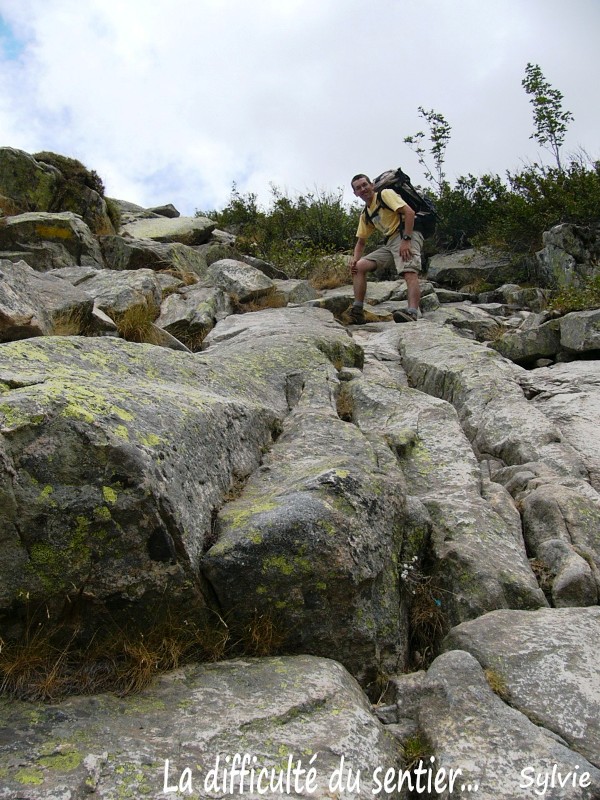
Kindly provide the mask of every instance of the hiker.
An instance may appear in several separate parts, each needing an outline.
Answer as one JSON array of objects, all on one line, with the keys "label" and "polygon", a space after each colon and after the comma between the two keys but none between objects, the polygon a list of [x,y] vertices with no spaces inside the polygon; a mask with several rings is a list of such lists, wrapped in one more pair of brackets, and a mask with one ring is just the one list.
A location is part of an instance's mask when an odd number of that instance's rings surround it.
[{"label": "hiker", "polygon": [[[365,202],[366,208],[361,214],[356,234],[357,239],[350,265],[353,281],[355,301],[349,312],[352,324],[365,324],[364,305],[367,287],[366,272],[395,264],[396,271],[407,282],[408,306],[407,311],[396,311],[393,315],[395,322],[407,322],[416,321],[420,301],[419,272],[421,268],[421,250],[424,235],[414,229],[415,212],[393,189],[384,189],[377,194],[372,181],[364,173],[353,176],[351,183],[355,195]],[[381,231],[386,238],[384,245],[363,257],[366,240],[376,230]]]}]

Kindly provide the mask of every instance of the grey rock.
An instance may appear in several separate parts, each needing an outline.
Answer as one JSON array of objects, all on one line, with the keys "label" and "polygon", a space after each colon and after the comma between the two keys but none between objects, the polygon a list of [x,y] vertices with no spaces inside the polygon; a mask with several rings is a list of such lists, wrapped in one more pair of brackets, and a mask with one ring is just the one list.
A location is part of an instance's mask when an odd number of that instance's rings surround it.
[{"label": "grey rock", "polygon": [[521,365],[531,364],[539,358],[556,355],[561,349],[561,337],[560,324],[558,320],[551,320],[536,327],[529,326],[525,329],[522,328],[508,332],[490,342],[490,346],[507,358]]},{"label": "grey rock", "polygon": [[278,292],[282,294],[288,303],[297,304],[301,304],[319,297],[321,293],[313,287],[308,280],[303,280],[297,279],[289,280],[273,279]]},{"label": "grey rock", "polygon": [[404,366],[414,387],[450,402],[455,406],[466,434],[479,454],[497,457],[509,465],[541,460],[550,466],[559,474],[585,479],[587,471],[579,455],[563,438],[558,428],[550,423],[549,419],[526,400],[518,380],[525,372],[487,347],[458,337],[446,329],[421,320],[417,326],[399,326],[399,347]]},{"label": "grey rock", "polygon": [[427,272],[428,279],[439,283],[450,288],[455,289],[482,279],[491,284],[500,284],[511,278],[514,274],[515,269],[508,255],[502,255],[475,249],[470,249],[448,254],[440,254],[433,256],[430,260]]},{"label": "grey rock", "polygon": [[576,352],[583,352],[591,350],[600,350],[600,309],[595,309],[570,313],[560,318],[560,340],[563,347]]},{"label": "grey rock", "polygon": [[122,272],[114,272],[110,270],[103,270],[79,282],[78,286],[92,298],[97,306],[112,317],[119,315],[135,307],[155,309],[157,315],[161,304],[162,294],[160,285],[153,270],[147,269],[140,269]]},{"label": "grey rock", "polygon": [[[535,796],[536,779],[546,780],[545,797],[564,800],[594,800],[600,791],[600,772],[595,766],[533,722],[522,712],[505,704],[491,689],[478,662],[467,652],[458,650],[445,653],[437,658],[428,671],[419,714],[420,727],[435,753],[435,769],[460,770],[455,791],[447,796],[459,796],[460,787],[470,785],[477,797],[486,800],[513,800],[518,797]],[[571,780],[575,771],[577,779],[589,772],[589,781],[583,786],[569,782],[565,787],[549,786],[553,764],[564,779],[568,772]],[[554,701],[556,696],[547,691],[543,692]],[[511,615],[519,612],[492,612]],[[533,612],[521,612],[529,617]]]},{"label": "grey rock", "polygon": [[113,236],[102,236],[99,240],[103,255],[108,268],[114,270],[129,270],[142,269],[169,270],[175,274],[181,275],[204,276],[208,266],[205,257],[194,248],[177,242],[171,243],[158,242],[148,239],[134,239],[129,237]]},{"label": "grey rock", "polygon": [[16,214],[32,211],[49,211],[56,193],[60,179],[59,171],[48,165],[37,162],[29,153],[13,148],[3,146],[0,150],[0,195],[13,201],[15,207],[11,209],[11,214]]},{"label": "grey rock", "polygon": [[[359,791],[335,791],[340,800],[367,800],[371,795],[373,771],[401,770],[400,747],[376,719],[358,685],[338,663],[305,655],[292,658],[244,659],[182,669],[160,678],[155,685],[135,697],[79,697],[51,706],[0,701],[0,721],[6,734],[1,743],[2,763],[10,765],[3,777],[2,798],[9,799],[47,800],[58,797],[84,798],[91,795],[102,800],[123,796],[143,796],[157,800],[164,798],[166,785],[174,796],[185,768],[189,770],[190,783],[186,784],[195,797],[216,798],[236,794],[250,800],[333,796],[328,789],[343,756],[344,770],[360,771]],[[253,792],[248,775],[242,791],[239,781],[223,784],[223,771],[236,753],[247,754],[255,776]],[[316,777],[311,785],[306,783],[306,771],[296,786],[293,773],[288,787],[287,774],[289,763],[307,770],[314,766]],[[267,779],[257,792],[257,774],[260,768],[275,769],[274,791],[269,791]],[[218,768],[218,788],[210,779],[214,767]],[[392,800],[400,795],[383,791],[379,796]],[[279,775],[282,779],[281,791],[277,791]]]},{"label": "grey rock", "polygon": [[125,222],[122,226],[122,235],[128,235],[135,239],[150,239],[160,242],[178,242],[190,246],[203,244],[209,240],[213,230],[217,227],[215,222],[204,217],[180,217],[172,219],[156,215],[148,219],[139,219],[129,222]]},{"label": "grey rock", "polygon": [[51,269],[76,265],[103,268],[105,264],[97,241],[81,218],[70,212],[55,213],[37,212],[30,212],[6,218],[0,229],[0,250],[18,252],[22,253],[22,258],[39,271],[46,271]]},{"label": "grey rock", "polygon": [[385,451],[363,437],[355,426],[339,419],[334,406],[335,377],[330,366],[305,377],[303,384],[287,389],[294,408],[283,424],[282,431],[258,472],[251,476],[239,498],[225,505],[216,520],[217,543],[206,553],[201,566],[223,609],[245,619],[255,613],[273,616],[284,637],[286,652],[335,652],[336,658],[364,682],[374,670],[389,671],[406,662],[406,620],[400,595],[398,567],[394,554],[401,548],[404,513],[402,477],[389,454],[384,466]]},{"label": "grey rock", "polygon": [[173,218],[177,218],[181,216],[179,211],[171,203],[164,205],[150,208],[147,210],[162,217]]},{"label": "grey rock", "polygon": [[[482,495],[479,465],[461,428],[454,408],[448,403],[396,384],[390,374],[374,376],[366,369],[364,378],[352,381],[348,386],[353,402],[353,420],[366,435],[378,433],[396,455],[410,494],[418,497],[426,509],[433,524],[431,547],[437,599],[445,618],[453,624],[500,607],[536,608],[547,603],[531,571],[526,555],[518,518],[508,528],[506,516],[501,516]],[[411,551],[404,542],[402,559],[411,571]]]},{"label": "grey rock", "polygon": [[265,261],[261,259],[244,254],[240,254],[238,257],[240,261],[246,263],[262,272],[268,277],[272,279],[287,280],[289,279],[287,274],[269,262]]},{"label": "grey rock", "polygon": [[232,313],[229,297],[220,289],[190,286],[170,295],[162,301],[160,314],[156,321],[157,325],[188,345],[193,350],[199,349],[204,338],[217,322]]},{"label": "grey rock", "polygon": [[220,288],[241,303],[246,303],[275,293],[275,285],[271,279],[266,276],[259,270],[247,264],[231,259],[222,259],[212,264],[207,271],[205,279],[206,284]]},{"label": "grey rock", "polygon": [[536,254],[538,273],[541,285],[546,287],[582,286],[586,280],[597,273],[597,265],[600,254],[600,242],[597,231],[583,226],[565,223],[553,227],[543,234],[543,249]]},{"label": "grey rock", "polygon": [[440,326],[444,325],[452,328],[462,335],[468,334],[480,341],[488,340],[496,336],[502,329],[501,323],[496,316],[491,314],[487,311],[471,304],[452,304],[448,303],[427,313],[427,320]]},{"label": "grey rock", "polygon": [[600,492],[600,432],[597,422],[600,411],[600,365],[598,361],[577,361],[567,364],[558,364],[546,369],[540,369],[527,373],[526,386],[532,394],[533,405],[538,408],[559,427],[564,437],[578,452],[584,462],[591,485]]},{"label": "grey rock", "polygon": [[445,643],[445,649],[466,650],[476,658],[483,668],[492,670],[504,685],[512,707],[524,714],[534,723],[554,732],[567,742],[570,748],[597,766],[600,762],[600,670],[595,646],[600,634],[600,608],[541,609],[535,612],[515,611],[496,611],[453,629]]},{"label": "grey rock", "polygon": [[15,263],[0,259],[0,342],[7,342],[37,336],[49,335],[66,332],[74,334],[82,333],[91,322],[93,303],[87,294],[57,277],[39,273],[35,271],[23,261]]}]

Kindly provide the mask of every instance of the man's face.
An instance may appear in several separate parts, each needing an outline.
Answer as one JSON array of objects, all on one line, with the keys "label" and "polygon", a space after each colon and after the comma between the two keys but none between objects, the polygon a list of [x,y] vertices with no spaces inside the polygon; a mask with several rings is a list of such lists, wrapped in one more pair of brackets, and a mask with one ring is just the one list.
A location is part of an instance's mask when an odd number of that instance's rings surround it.
[{"label": "man's face", "polygon": [[362,177],[354,181],[352,185],[354,194],[362,200],[369,203],[374,194],[374,184],[369,182],[366,178]]}]

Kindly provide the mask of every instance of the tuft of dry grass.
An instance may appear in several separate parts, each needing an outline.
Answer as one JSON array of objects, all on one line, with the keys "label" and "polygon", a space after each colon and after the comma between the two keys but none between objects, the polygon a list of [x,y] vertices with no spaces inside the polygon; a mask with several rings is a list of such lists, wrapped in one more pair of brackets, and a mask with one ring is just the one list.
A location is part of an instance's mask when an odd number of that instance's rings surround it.
[{"label": "tuft of dry grass", "polygon": [[59,336],[68,336],[85,335],[88,329],[89,317],[82,309],[73,308],[58,314],[52,318],[52,335]]},{"label": "tuft of dry grass", "polygon": [[343,384],[342,385],[336,397],[336,408],[338,417],[342,420],[348,422],[353,422],[354,416],[354,403],[352,394],[347,385]]},{"label": "tuft of dry grass", "polygon": [[277,653],[283,643],[285,636],[272,614],[266,612],[262,613],[255,609],[253,615],[241,631],[241,646],[244,654],[263,657]]},{"label": "tuft of dry grass", "polygon": [[159,315],[159,309],[151,303],[144,303],[132,306],[124,312],[114,314],[113,318],[120,336],[129,342],[155,344],[158,344],[158,336],[152,325]]},{"label": "tuft of dry grass", "polygon": [[485,677],[492,691],[502,699],[503,701],[508,702],[510,698],[510,692],[504,679],[498,672],[488,667],[484,672]]},{"label": "tuft of dry grass", "polygon": [[237,314],[249,313],[263,310],[267,308],[279,308],[287,306],[287,301],[283,293],[279,292],[275,287],[271,287],[267,293],[255,299],[245,302],[241,302],[238,297],[234,294],[230,296],[233,312]]},{"label": "tuft of dry grass", "polygon": [[285,637],[271,614],[256,612],[243,623],[236,622],[233,612],[229,623],[216,612],[202,620],[166,608],[159,610],[153,623],[145,628],[123,627],[113,621],[98,628],[91,638],[75,625],[49,618],[43,623],[32,624],[21,641],[0,642],[0,695],[31,701],[55,701],[65,696],[110,692],[120,696],[136,693],[148,686],[157,675],[190,663],[206,663],[242,655],[265,656],[277,653]]},{"label": "tuft of dry grass", "polygon": [[347,285],[352,282],[352,277],[348,266],[347,259],[343,256],[334,256],[321,259],[313,269],[309,277],[309,282],[316,290],[323,290],[337,288],[341,286]]}]

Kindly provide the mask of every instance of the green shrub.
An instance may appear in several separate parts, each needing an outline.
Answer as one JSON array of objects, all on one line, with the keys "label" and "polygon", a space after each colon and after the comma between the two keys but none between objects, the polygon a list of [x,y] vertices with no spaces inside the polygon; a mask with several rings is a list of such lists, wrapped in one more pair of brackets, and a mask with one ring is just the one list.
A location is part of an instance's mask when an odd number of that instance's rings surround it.
[{"label": "green shrub", "polygon": [[600,160],[588,165],[581,160],[573,160],[565,169],[545,168],[535,164],[518,173],[508,175],[510,192],[504,199],[502,213],[494,215],[479,237],[481,242],[516,252],[532,253],[542,248],[542,233],[557,224],[568,222],[583,225],[596,225],[600,220]]},{"label": "green shrub", "polygon": [[344,204],[342,189],[335,192],[318,191],[287,198],[277,186],[271,186],[271,202],[267,209],[260,208],[255,193],[241,194],[234,184],[229,202],[221,211],[206,211],[205,215],[216,221],[219,226],[237,235],[236,248],[240,251],[274,263],[292,277],[309,277],[313,268],[324,256],[352,248],[354,244],[358,213]]},{"label": "green shrub", "polygon": [[435,246],[441,251],[466,248],[472,246],[489,246],[523,256],[529,255],[542,248],[542,233],[555,225],[568,222],[584,225],[596,225],[600,220],[600,161],[590,162],[577,157],[565,168],[549,168],[534,164],[514,174],[508,173],[505,182],[498,175],[468,176],[459,177],[454,187],[446,185],[436,200],[440,218],[435,238]]},{"label": "green shrub", "polygon": [[95,191],[103,198],[106,191],[104,185],[99,175],[93,170],[89,170],[78,160],[47,151],[32,154],[36,160],[53,166],[60,171],[67,183],[83,185]]},{"label": "green shrub", "polygon": [[551,297],[548,303],[549,308],[560,312],[564,314],[569,312],[576,311],[600,308],[600,275],[596,275],[587,279],[582,287],[564,287],[554,293]]}]

